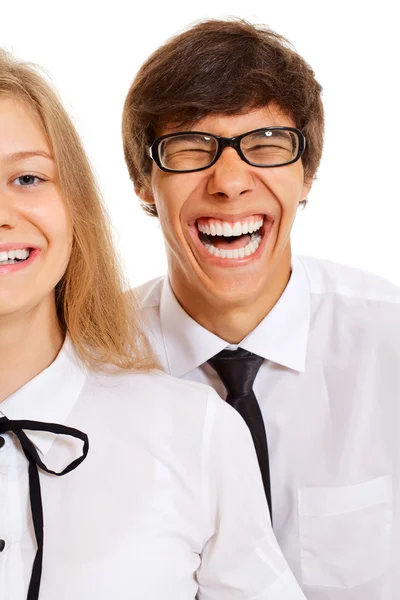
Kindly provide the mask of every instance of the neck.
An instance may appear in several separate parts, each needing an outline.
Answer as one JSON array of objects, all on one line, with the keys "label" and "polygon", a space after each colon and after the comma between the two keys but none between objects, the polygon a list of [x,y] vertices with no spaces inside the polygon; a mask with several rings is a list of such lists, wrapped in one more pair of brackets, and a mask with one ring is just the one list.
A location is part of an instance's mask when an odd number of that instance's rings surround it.
[{"label": "neck", "polygon": [[186,312],[199,324],[230,344],[238,344],[257,327],[260,322],[266,317],[278,301],[287,286],[291,273],[291,257],[289,252],[283,259],[275,272],[271,276],[267,286],[255,295],[246,294],[245,298],[241,299],[230,305],[226,298],[216,300],[212,297],[208,298],[199,294],[191,294],[185,289],[171,281],[172,288],[179,302]]},{"label": "neck", "polygon": [[63,337],[58,322],[55,305],[54,296],[50,297],[23,315],[19,314],[0,316],[0,403],[49,366],[55,359],[63,343]]}]

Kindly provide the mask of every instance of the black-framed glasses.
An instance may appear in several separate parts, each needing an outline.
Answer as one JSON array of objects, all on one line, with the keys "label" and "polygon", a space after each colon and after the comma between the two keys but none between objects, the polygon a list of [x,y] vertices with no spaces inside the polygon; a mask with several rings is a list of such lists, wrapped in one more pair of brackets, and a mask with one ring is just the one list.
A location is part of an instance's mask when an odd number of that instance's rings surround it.
[{"label": "black-framed glasses", "polygon": [[306,146],[306,138],[298,128],[277,126],[257,129],[231,138],[221,137],[204,132],[194,131],[179,132],[165,135],[157,138],[149,148],[149,155],[162,171],[184,173],[198,171],[211,167],[218,159],[225,148],[230,147],[234,148],[242,160],[250,165],[263,168],[284,166],[295,162],[301,158]]}]

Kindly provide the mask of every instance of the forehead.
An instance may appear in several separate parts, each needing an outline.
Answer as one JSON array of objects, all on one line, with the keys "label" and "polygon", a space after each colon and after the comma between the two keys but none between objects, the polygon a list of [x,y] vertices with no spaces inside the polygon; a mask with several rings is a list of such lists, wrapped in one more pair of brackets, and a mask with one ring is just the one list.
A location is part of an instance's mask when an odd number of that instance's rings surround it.
[{"label": "forehead", "polygon": [[241,113],[232,115],[220,114],[214,114],[208,115],[202,119],[188,125],[178,125],[171,124],[163,128],[160,135],[181,131],[195,130],[202,131],[216,135],[226,137],[233,137],[252,130],[264,127],[277,126],[296,126],[294,120],[278,106],[275,104],[269,104],[268,106],[249,110]]},{"label": "forehead", "polygon": [[45,134],[37,117],[27,103],[8,95],[0,95],[0,155],[21,152],[34,149],[42,150],[50,154],[50,149]]}]

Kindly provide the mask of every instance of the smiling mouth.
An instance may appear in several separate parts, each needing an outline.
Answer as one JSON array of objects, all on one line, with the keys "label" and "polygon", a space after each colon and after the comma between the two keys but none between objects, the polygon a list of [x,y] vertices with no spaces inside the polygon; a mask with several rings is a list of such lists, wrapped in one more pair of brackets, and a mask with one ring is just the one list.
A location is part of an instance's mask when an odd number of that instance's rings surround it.
[{"label": "smiling mouth", "polygon": [[257,214],[245,218],[238,221],[226,221],[210,218],[199,218],[196,223],[200,241],[208,253],[216,258],[229,259],[237,259],[249,257],[257,251],[265,234],[266,230],[265,223],[270,223],[266,216]]}]

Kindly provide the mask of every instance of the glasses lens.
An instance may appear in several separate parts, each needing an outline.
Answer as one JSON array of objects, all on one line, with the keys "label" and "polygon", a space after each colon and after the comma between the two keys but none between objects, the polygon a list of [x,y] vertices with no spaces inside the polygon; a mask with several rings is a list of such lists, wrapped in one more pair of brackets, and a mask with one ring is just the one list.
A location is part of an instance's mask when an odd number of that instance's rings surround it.
[{"label": "glasses lens", "polygon": [[162,140],[158,148],[159,156],[161,162],[163,166],[169,169],[179,171],[189,171],[203,168],[208,166],[214,160],[218,147],[217,140],[208,136],[196,134],[185,134],[183,135],[172,135]]},{"label": "glasses lens", "polygon": [[241,150],[248,161],[255,165],[262,166],[268,166],[281,165],[290,162],[297,156],[299,148],[299,139],[297,134],[291,131],[276,129],[278,130],[270,129],[249,134],[241,139]]}]

